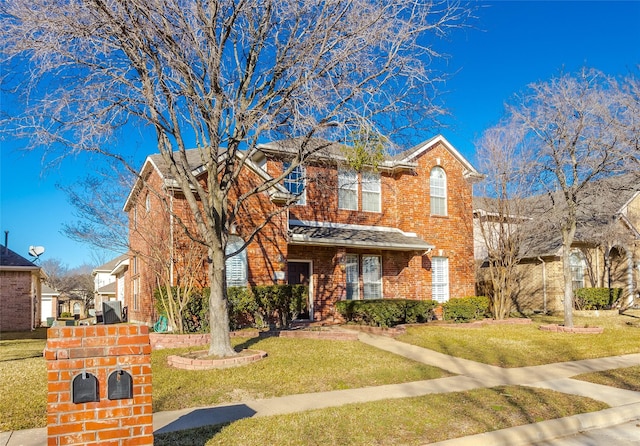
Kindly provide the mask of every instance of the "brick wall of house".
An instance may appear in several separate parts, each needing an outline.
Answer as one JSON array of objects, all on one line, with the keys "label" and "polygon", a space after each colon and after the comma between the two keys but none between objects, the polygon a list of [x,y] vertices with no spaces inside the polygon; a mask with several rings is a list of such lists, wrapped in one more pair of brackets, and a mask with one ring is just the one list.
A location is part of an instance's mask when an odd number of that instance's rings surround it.
[{"label": "brick wall of house", "polygon": [[[0,271],[0,331],[22,331],[31,329],[32,314],[31,314],[33,294],[32,285],[32,273],[29,271]],[[39,321],[39,317],[35,320]]]},{"label": "brick wall of house", "polygon": [[[153,445],[152,402],[152,381],[150,357],[151,350],[148,327],[128,324],[68,327],[53,327],[49,329],[45,357],[47,364],[48,387],[47,422],[48,445],[92,445],[99,446]],[[74,379],[81,376],[86,371],[85,379],[90,379],[89,374],[97,378],[97,401],[74,402]],[[109,375],[122,371],[132,378],[132,394],[123,396],[110,391]],[[77,397],[75,401],[88,401]]]},{"label": "brick wall of house", "polygon": [[[473,250],[472,185],[464,177],[462,164],[439,142],[417,158],[417,171],[392,174],[383,172],[381,176],[382,210],[378,213],[338,209],[337,169],[333,166],[320,164],[307,167],[307,206],[292,206],[288,212],[282,212],[266,225],[247,248],[250,285],[275,283],[274,275],[281,267],[276,260],[279,255],[286,258],[313,261],[312,287],[315,299],[316,319],[331,317],[335,301],[341,299],[344,293],[344,272],[339,269],[336,259],[337,252],[345,252],[332,247],[316,247],[287,245],[287,218],[325,222],[392,227],[414,233],[436,248],[430,253],[345,249],[349,253],[382,255],[383,295],[387,297],[430,299],[432,295],[431,257],[436,256],[449,258],[449,284],[451,297],[461,297],[475,294],[475,276]],[[267,193],[255,195],[241,210],[236,221],[236,234],[245,240],[253,228],[262,222],[262,217],[277,210],[277,205],[271,202]],[[429,179],[431,169],[437,165],[441,166],[447,174],[447,217],[430,216]],[[153,314],[151,297],[156,285],[148,267],[138,273],[141,286],[141,302],[138,312],[129,305],[131,320],[148,323],[153,322],[153,318],[145,318],[144,314]],[[169,225],[162,215],[155,215],[155,209],[162,210],[162,206],[154,204],[152,195],[152,211],[146,217],[152,224],[143,231],[146,236],[132,235],[131,241],[132,249],[144,250],[145,237]],[[239,188],[231,193],[229,200],[232,204],[236,195],[264,180],[247,169],[247,174],[240,176]],[[189,222],[190,211],[185,200],[175,196],[172,209]],[[282,171],[282,160],[268,158],[266,170],[273,175]],[[154,171],[148,181],[149,187],[160,189],[160,179]],[[144,190],[137,201],[138,226],[141,221],[141,208],[145,202]],[[359,206],[362,206],[362,191],[359,187]],[[131,278],[135,280],[136,274],[130,265]],[[180,239],[180,234],[173,233],[174,240]],[[203,263],[201,271],[205,272],[207,264]]]}]

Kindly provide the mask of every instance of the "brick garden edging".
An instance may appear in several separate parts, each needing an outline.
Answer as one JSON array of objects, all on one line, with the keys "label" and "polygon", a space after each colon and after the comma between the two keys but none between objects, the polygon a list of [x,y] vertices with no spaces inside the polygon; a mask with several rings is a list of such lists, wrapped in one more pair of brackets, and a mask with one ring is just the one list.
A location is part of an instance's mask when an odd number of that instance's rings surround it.
[{"label": "brick garden edging", "polygon": [[[152,349],[157,350],[172,348],[182,348],[206,345],[210,342],[210,333],[183,334],[161,333],[150,333],[149,336]],[[230,332],[231,337],[249,337],[251,338],[259,336],[259,330],[243,330],[243,331]]]},{"label": "brick garden edging", "polygon": [[[190,370],[201,370],[218,369],[236,367],[258,361],[267,356],[267,352],[256,350],[246,350],[254,353],[252,353],[228,358],[214,359],[206,359],[192,358],[174,355],[167,356],[167,361],[168,365],[179,369]],[[206,351],[196,352],[205,355]]]},{"label": "brick garden edging", "polygon": [[473,328],[479,328],[486,325],[528,325],[532,323],[532,320],[528,318],[508,318],[503,320],[487,319],[479,320],[466,323],[462,323],[440,322],[441,321],[427,323],[434,326],[443,327]]},{"label": "brick garden edging", "polygon": [[603,327],[567,327],[555,324],[550,324],[548,325],[541,325],[539,329],[543,331],[556,332],[570,333],[587,334],[599,334],[603,333],[604,329]]}]

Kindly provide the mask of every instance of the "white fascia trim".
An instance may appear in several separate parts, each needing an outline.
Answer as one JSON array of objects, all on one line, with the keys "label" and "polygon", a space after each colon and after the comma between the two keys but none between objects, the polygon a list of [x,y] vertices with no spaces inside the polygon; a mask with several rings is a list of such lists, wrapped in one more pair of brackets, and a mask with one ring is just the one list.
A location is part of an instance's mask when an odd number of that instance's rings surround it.
[{"label": "white fascia trim", "polygon": [[33,267],[27,266],[0,266],[0,271],[37,271],[41,269],[40,267],[34,266]]},{"label": "white fascia trim", "polygon": [[289,221],[289,225],[315,227],[319,227],[354,230],[364,230],[384,232],[392,232],[401,234],[408,237],[417,237],[417,233],[403,231],[397,228],[381,226],[372,226],[349,224],[330,222],[325,222],[291,219]]},{"label": "white fascia trim", "polygon": [[129,264],[129,258],[118,263],[115,267],[110,273],[110,275],[115,275],[128,268]]},{"label": "white fascia trim", "polygon": [[626,213],[625,211],[631,203],[632,202],[638,197],[640,196],[640,191],[636,191],[632,196],[619,210],[618,213]]}]

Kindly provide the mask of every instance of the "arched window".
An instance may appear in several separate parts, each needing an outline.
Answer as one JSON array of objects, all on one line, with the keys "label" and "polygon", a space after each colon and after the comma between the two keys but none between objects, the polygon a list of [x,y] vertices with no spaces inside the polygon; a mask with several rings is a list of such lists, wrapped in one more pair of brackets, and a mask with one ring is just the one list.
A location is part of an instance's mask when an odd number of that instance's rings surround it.
[{"label": "arched window", "polygon": [[[246,286],[248,277],[248,266],[246,249],[233,256],[226,259],[226,283],[228,287]],[[227,242],[226,253],[228,255],[240,249],[244,243],[242,239],[236,236],[231,236]]]},{"label": "arched window", "polygon": [[574,291],[580,288],[585,288],[585,281],[584,279],[587,266],[586,261],[584,254],[580,251],[573,251],[570,256],[570,264],[572,280],[572,287]]},{"label": "arched window", "polygon": [[77,302],[73,304],[73,314],[75,315],[79,315],[81,312],[81,307],[80,303]]},{"label": "arched window", "polygon": [[436,165],[431,171],[430,178],[430,205],[431,215],[447,216],[447,192],[446,175],[444,169]]}]

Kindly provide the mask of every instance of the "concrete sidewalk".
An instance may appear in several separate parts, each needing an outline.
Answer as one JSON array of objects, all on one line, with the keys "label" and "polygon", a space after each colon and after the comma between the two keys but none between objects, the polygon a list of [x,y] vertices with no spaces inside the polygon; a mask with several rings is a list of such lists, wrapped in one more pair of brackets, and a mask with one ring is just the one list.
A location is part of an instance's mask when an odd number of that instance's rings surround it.
[{"label": "concrete sidewalk", "polygon": [[[616,425],[640,419],[640,392],[634,392],[568,379],[576,374],[640,365],[640,354],[568,362],[538,366],[507,369],[449,356],[433,351],[396,341],[387,337],[361,333],[359,337],[361,341],[377,348],[452,372],[459,376],[399,384],[317,393],[301,394],[208,407],[153,413],[154,433],[163,433],[216,424],[232,422],[243,418],[276,415],[379,400],[420,396],[435,393],[455,392],[499,385],[515,384],[552,389],[560,392],[581,395],[606,402],[611,408],[599,412],[579,415],[451,440],[439,444],[444,445],[525,445],[548,440],[592,429]],[[46,428],[0,433],[0,446],[38,446],[46,444]]]}]

